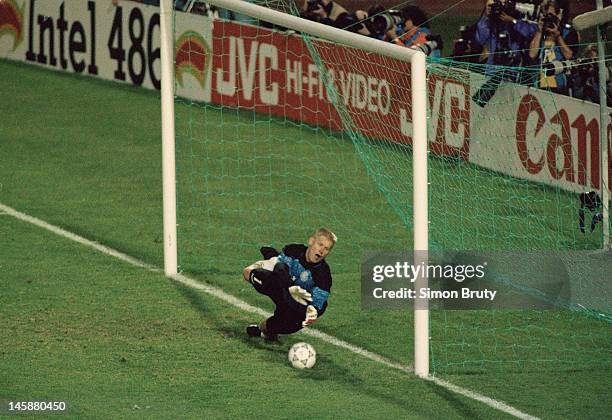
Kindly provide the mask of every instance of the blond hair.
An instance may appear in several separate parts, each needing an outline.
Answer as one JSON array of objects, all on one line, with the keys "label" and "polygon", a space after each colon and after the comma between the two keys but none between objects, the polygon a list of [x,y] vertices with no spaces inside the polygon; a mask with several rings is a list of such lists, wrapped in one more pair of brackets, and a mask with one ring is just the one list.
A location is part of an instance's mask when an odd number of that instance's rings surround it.
[{"label": "blond hair", "polygon": [[319,236],[323,236],[325,237],[332,242],[332,246],[336,244],[338,239],[335,233],[328,229],[323,227],[322,227],[318,229],[317,230],[311,237],[315,238]]}]

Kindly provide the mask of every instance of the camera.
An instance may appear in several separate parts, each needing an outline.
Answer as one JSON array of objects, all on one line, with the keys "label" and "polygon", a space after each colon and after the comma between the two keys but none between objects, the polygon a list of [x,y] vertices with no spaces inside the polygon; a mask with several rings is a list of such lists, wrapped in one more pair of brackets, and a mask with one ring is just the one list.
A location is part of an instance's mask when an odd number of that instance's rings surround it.
[{"label": "camera", "polygon": [[542,69],[546,76],[551,76],[570,73],[576,69],[579,64],[579,61],[566,60],[564,61],[556,60],[543,64]]},{"label": "camera", "polygon": [[459,38],[454,40],[452,56],[456,58],[465,57],[460,59],[466,61],[478,59],[475,57],[466,57],[466,56],[475,54],[476,52],[477,46],[474,41],[475,38],[476,26],[474,25],[468,27],[463,25],[459,27]]},{"label": "camera", "polygon": [[506,2],[502,0],[494,0],[494,1],[490,6],[490,14],[491,18],[497,20],[500,18],[501,14],[506,13],[510,11]]},{"label": "camera", "polygon": [[523,3],[515,2],[514,5],[514,10],[521,15],[529,19],[532,19],[536,17],[538,13],[539,7],[540,2],[530,3]]},{"label": "camera", "polygon": [[427,35],[427,42],[411,47],[412,50],[421,51],[427,55],[430,55],[434,50],[439,49],[443,49],[443,41],[441,36],[437,35]]},{"label": "camera", "polygon": [[371,16],[365,23],[370,33],[376,36],[381,36],[391,29],[402,23],[404,20],[401,12],[397,10],[387,10],[382,6],[378,5],[371,7],[368,11],[368,16]]},{"label": "camera", "polygon": [[542,0],[533,0],[529,2],[518,2],[514,0],[494,0],[490,7],[490,15],[493,20],[499,22],[502,14],[506,14],[515,18],[524,18],[533,20],[538,16]]},{"label": "camera", "polygon": [[559,25],[559,19],[556,15],[552,14],[548,14],[544,16],[543,21],[543,28],[546,30],[551,30],[555,28],[555,27]]},{"label": "camera", "polygon": [[320,0],[307,0],[307,7],[306,11],[309,12],[311,12],[317,9],[321,5]]},{"label": "camera", "polygon": [[521,60],[520,51],[514,50],[511,46],[511,40],[509,34],[501,32],[496,34],[498,48],[496,53],[494,57],[494,64],[503,66],[512,67],[519,66]]},{"label": "camera", "polygon": [[592,78],[597,78],[599,71],[596,59],[592,58],[583,58],[576,60],[575,65],[572,69],[577,76],[578,76],[580,80],[586,81]]},{"label": "camera", "polygon": [[347,30],[351,32],[359,33],[359,32],[364,26],[364,22],[361,20],[359,18],[355,12],[350,13],[346,12],[338,15],[336,18],[334,25],[337,27]]},{"label": "camera", "polygon": [[[562,74],[576,74],[585,80],[591,77],[597,78],[599,69],[598,68],[596,59],[590,58],[582,58],[575,60],[569,60],[561,61],[557,60],[543,64],[543,70],[547,76],[550,76]],[[610,69],[606,67],[606,81],[610,80]]]}]

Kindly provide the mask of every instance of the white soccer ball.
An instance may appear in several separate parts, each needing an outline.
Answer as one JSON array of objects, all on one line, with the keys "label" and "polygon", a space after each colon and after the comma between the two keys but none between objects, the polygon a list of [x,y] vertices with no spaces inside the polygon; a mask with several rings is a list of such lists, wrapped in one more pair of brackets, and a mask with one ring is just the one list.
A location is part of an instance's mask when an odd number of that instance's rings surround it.
[{"label": "white soccer ball", "polygon": [[315,365],[316,361],[316,352],[312,345],[304,342],[300,342],[293,345],[289,351],[288,358],[293,367],[299,369],[311,368]]}]

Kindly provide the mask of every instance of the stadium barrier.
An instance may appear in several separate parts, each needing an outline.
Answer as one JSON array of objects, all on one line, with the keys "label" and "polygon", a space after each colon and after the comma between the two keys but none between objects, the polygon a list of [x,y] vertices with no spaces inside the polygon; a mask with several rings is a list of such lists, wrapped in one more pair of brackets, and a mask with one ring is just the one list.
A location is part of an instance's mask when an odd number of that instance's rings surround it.
[{"label": "stadium barrier", "polygon": [[[337,63],[323,74],[308,52],[307,44],[301,36],[225,21],[214,21],[202,16],[178,12],[175,21],[176,94],[187,99],[255,110],[268,115],[293,119],[309,124],[336,130],[342,130],[342,120],[332,102],[336,99],[360,116],[352,120],[363,136],[372,139],[381,138],[407,144],[411,143],[409,65],[398,61],[394,68],[384,67],[374,55],[370,64],[351,71],[350,52],[343,47],[311,39],[327,62]],[[472,73],[467,76],[460,70],[448,68],[432,72],[429,79],[429,139],[431,153],[459,158],[479,166],[519,178],[554,186],[574,192],[600,189],[599,107],[591,103],[514,84],[504,84],[495,94],[496,100],[483,107],[474,104],[470,98],[487,80],[485,76]],[[57,70],[87,75],[153,89],[160,87],[159,32],[159,8],[123,0],[116,6],[101,0],[48,2],[0,0],[0,57]],[[609,176],[608,185],[612,185],[612,127],[611,123],[607,128]],[[327,92],[326,85],[333,85],[335,92]]]}]

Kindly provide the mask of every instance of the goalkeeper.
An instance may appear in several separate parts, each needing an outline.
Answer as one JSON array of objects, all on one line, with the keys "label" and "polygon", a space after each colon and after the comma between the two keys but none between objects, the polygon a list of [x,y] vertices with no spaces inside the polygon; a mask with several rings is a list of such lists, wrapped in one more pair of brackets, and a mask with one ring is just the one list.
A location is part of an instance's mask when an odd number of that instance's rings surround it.
[{"label": "goalkeeper", "polygon": [[288,244],[280,253],[271,247],[261,247],[261,253],[265,259],[254,263],[244,269],[243,276],[258,292],[271,298],[276,307],[273,315],[258,325],[248,325],[247,334],[252,337],[262,337],[270,341],[276,341],[279,334],[290,334],[314,323],[326,310],[328,297],[331,291],[332,279],[330,268],[325,259],[329,254],[337,241],[336,235],[328,229],[320,228],[308,239],[308,246],[301,244]]}]

